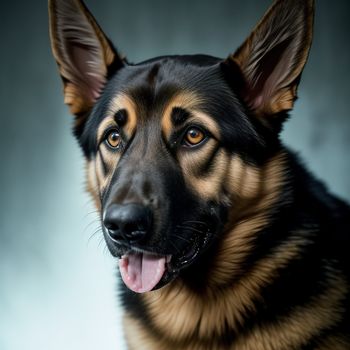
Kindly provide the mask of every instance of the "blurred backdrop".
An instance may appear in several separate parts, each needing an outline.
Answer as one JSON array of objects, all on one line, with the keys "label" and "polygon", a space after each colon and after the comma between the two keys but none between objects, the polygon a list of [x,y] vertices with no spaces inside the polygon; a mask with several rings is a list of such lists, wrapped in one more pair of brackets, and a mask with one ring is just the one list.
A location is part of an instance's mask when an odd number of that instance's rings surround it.
[{"label": "blurred backdrop", "polygon": [[[0,181],[0,350],[69,350],[124,350],[121,329],[121,313],[117,300],[116,262],[109,256],[100,232],[94,233],[98,228],[98,220],[90,201],[85,193],[82,155],[70,131],[72,119],[63,103],[61,82],[49,48],[46,1],[13,0],[0,3],[1,48],[0,53]],[[350,42],[350,3],[346,0],[318,0],[315,27],[315,39],[299,91],[300,98],[282,136],[286,143],[303,154],[304,162],[328,184],[332,191],[350,201],[350,120],[349,116]],[[161,0],[87,0],[88,5],[108,35],[112,37],[117,47],[135,62],[159,55],[182,53],[205,53],[224,57],[241,43],[270,3],[270,0],[165,1]]]}]

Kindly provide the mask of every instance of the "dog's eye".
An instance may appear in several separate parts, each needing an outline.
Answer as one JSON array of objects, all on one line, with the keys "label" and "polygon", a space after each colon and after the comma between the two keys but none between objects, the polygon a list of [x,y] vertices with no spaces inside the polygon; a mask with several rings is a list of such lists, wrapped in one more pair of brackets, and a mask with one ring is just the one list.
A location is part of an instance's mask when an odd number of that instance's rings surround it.
[{"label": "dog's eye", "polygon": [[203,131],[198,128],[194,127],[192,127],[188,129],[185,134],[184,141],[185,145],[190,146],[195,146],[199,144],[203,141],[205,140],[206,136]]},{"label": "dog's eye", "polygon": [[114,129],[108,132],[106,136],[106,141],[108,145],[112,148],[117,148],[119,147],[121,142],[121,138],[118,130]]}]

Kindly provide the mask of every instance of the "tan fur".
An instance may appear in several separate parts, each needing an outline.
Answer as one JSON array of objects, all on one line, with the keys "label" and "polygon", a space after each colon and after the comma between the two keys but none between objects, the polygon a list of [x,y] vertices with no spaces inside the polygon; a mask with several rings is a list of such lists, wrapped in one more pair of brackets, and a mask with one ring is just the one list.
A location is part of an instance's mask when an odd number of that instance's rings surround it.
[{"label": "tan fur", "polygon": [[[108,186],[112,177],[115,164],[119,161],[119,156],[120,155],[116,154],[112,156],[108,153],[106,152],[109,157],[108,157],[106,165],[109,170],[106,175],[103,172],[102,167],[103,167],[102,163],[101,154],[99,153],[97,154],[96,159],[96,170],[97,180],[99,188],[100,193],[102,193],[104,189]],[[104,149],[108,147],[105,146],[100,146]],[[106,157],[104,157],[105,163],[106,161]]]},{"label": "tan fur", "polygon": [[88,192],[92,197],[95,205],[98,210],[101,210],[101,204],[99,196],[99,188],[97,180],[95,160],[94,159],[89,161],[86,164],[86,176],[87,180],[86,184],[86,188]]},{"label": "tan fur", "polygon": [[236,155],[232,160],[230,168],[226,179],[222,182],[231,189],[232,199],[232,208],[229,221],[227,224],[227,237],[220,245],[218,253],[218,258],[212,263],[212,270],[216,272],[211,274],[210,281],[213,285],[221,284],[225,284],[231,280],[235,275],[240,273],[242,264],[253,248],[256,235],[259,231],[269,224],[269,211],[279,198],[285,179],[284,171],[285,167],[284,162],[285,155],[281,153],[272,158],[262,169],[254,168],[250,165],[244,163]]},{"label": "tan fur", "polygon": [[154,324],[158,329],[172,339],[183,339],[195,335],[202,339],[207,339],[215,335],[222,335],[227,324],[234,329],[243,322],[244,316],[247,310],[254,311],[254,302],[260,299],[260,291],[278,276],[279,272],[293,259],[297,257],[306,242],[296,237],[276,249],[271,255],[264,258],[257,263],[249,274],[231,284],[223,284],[220,288],[212,289],[208,287],[207,291],[200,295],[188,289],[180,281],[160,290],[144,295],[144,299],[147,305]]},{"label": "tan fur", "polygon": [[137,350],[141,349],[144,350],[153,350],[155,345],[154,340],[143,328],[141,324],[127,313],[123,317],[123,325],[125,337],[127,342],[128,350]]},{"label": "tan fur", "polygon": [[238,342],[235,348],[245,350],[281,350],[300,349],[301,346],[307,344],[308,340],[322,330],[334,325],[341,319],[343,311],[342,306],[348,287],[344,281],[344,277],[335,271],[332,271],[327,281],[328,286],[322,294],[314,297],[307,305],[294,308],[288,316],[277,321],[273,324],[259,327],[255,327],[249,335]]},{"label": "tan fur", "polygon": [[107,114],[112,117],[115,115],[118,110],[126,109],[128,115],[126,124],[123,127],[123,131],[125,132],[126,136],[130,138],[135,131],[137,126],[137,113],[135,104],[130,97],[125,94],[119,94],[114,97],[111,101],[109,105]]},{"label": "tan fur", "polygon": [[[171,113],[173,109],[177,107],[185,109],[191,112],[197,110],[198,115],[199,119],[204,118],[209,121],[210,125],[214,124],[212,119],[208,117],[202,116],[204,115],[199,116],[198,109],[203,102],[201,98],[197,95],[191,91],[184,91],[177,94],[173,97],[171,99],[166,105],[162,114],[162,118],[160,122],[162,126],[163,133],[166,138],[169,139],[174,127],[171,121]],[[214,125],[213,130],[219,130]]]},{"label": "tan fur", "polygon": [[64,85],[64,91],[63,89],[64,97],[64,103],[69,106],[70,112],[70,113],[75,115],[88,113],[88,111],[92,108],[93,104],[93,102],[89,102],[81,95],[79,91],[79,87],[68,82]]},{"label": "tan fur", "polygon": [[[187,290],[185,286],[180,284],[145,295],[145,300],[151,313],[153,324],[159,335],[155,337],[129,316],[125,325],[127,330],[127,337],[132,349],[138,349],[141,343],[144,350],[183,349],[200,349],[204,350],[219,349],[246,350],[297,350],[319,331],[335,324],[342,318],[342,303],[348,289],[341,274],[336,271],[330,272],[327,282],[328,286],[322,294],[313,297],[308,304],[293,309],[289,315],[265,326],[256,326],[245,336],[239,337],[234,346],[228,347],[221,347],[212,341],[214,335],[220,335],[224,330],[225,322],[231,326],[233,322],[240,322],[239,318],[234,321],[234,315],[238,313],[237,308],[244,314],[249,307],[249,300],[252,294],[258,298],[259,291],[254,295],[254,286],[252,281],[256,278],[262,280],[261,285],[271,283],[269,273],[274,274],[298,254],[298,245],[306,244],[301,240],[297,241],[291,241],[283,247],[279,247],[273,257],[264,259],[255,270],[256,277],[248,276],[238,284],[212,295],[197,295]],[[341,337],[328,339],[319,349],[345,349],[345,341]],[[195,344],[189,341],[191,335],[195,335],[198,340]],[[135,339],[134,334],[139,334],[141,339]],[[335,347],[326,347],[331,345]]]},{"label": "tan fur", "polygon": [[223,180],[227,169],[228,157],[226,153],[222,150],[218,152],[212,164],[215,168],[215,172],[206,177],[196,176],[199,167],[205,163],[210,152],[214,148],[216,143],[214,140],[211,140],[197,152],[190,154],[186,153],[179,156],[180,164],[183,170],[185,180],[189,187],[191,188],[204,199],[209,200],[211,199],[219,202],[224,199],[221,192]]},{"label": "tan fur", "polygon": [[[243,199],[253,199],[260,194],[259,187],[263,185],[261,177],[263,176],[263,170],[251,165],[246,164],[238,155],[232,158],[230,164],[228,173],[226,179],[227,183],[227,187],[231,193]],[[280,181],[279,178],[275,180]]]},{"label": "tan fur", "polygon": [[328,337],[321,344],[315,348],[315,350],[349,350],[349,339],[345,339],[343,336],[339,335],[340,336],[333,335]]},{"label": "tan fur", "polygon": [[102,168],[103,167],[100,153],[97,153],[96,157],[89,161],[88,161],[86,166],[87,182],[86,188],[92,197],[97,208],[100,209],[101,206],[100,201],[100,195],[103,190],[108,186],[112,177],[114,168],[119,160],[119,155],[115,154],[111,155],[106,148],[103,144],[101,147],[101,151],[104,155],[104,159],[107,166],[110,171],[104,176]]}]

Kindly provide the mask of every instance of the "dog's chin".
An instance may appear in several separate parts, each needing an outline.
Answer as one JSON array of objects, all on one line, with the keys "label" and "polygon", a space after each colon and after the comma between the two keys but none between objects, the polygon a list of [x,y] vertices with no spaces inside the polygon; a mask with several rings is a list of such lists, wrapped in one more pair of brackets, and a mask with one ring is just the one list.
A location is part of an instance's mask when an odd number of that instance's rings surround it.
[{"label": "dog's chin", "polygon": [[113,242],[108,242],[107,244],[111,254],[119,259],[119,270],[124,284],[132,291],[136,293],[144,293],[156,290],[165,286],[171,282],[179,275],[181,271],[192,265],[208,248],[213,239],[211,233],[200,237],[199,236],[192,240],[191,244],[184,248],[182,252],[177,251],[172,254],[165,254],[149,248],[145,250],[139,247],[129,247],[121,246]]}]

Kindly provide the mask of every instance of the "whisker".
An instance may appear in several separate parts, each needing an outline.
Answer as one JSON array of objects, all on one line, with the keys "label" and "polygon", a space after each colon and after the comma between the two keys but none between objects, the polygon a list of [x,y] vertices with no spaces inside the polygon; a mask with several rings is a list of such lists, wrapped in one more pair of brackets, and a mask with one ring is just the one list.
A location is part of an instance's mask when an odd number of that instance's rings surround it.
[{"label": "whisker", "polygon": [[170,241],[168,242],[174,247],[178,254],[179,252],[180,254],[180,251],[178,247],[176,246],[174,242]]},{"label": "whisker", "polygon": [[93,210],[91,211],[90,211],[86,213],[85,212],[84,218],[88,218],[86,217],[93,215],[100,216],[100,211],[98,210]]},{"label": "whisker", "polygon": [[102,229],[100,227],[98,228],[92,233],[88,239],[88,243],[90,243],[91,239],[98,233],[102,233]]},{"label": "whisker", "polygon": [[195,232],[202,234],[204,233],[203,230],[200,230],[193,227],[189,226],[178,225],[177,227],[183,229],[185,229]]},{"label": "whisker", "polygon": [[100,223],[99,220],[93,220],[92,222],[88,223],[84,229],[83,230],[84,234],[93,224],[98,224],[100,227]]},{"label": "whisker", "polygon": [[182,239],[182,240],[186,242],[191,243],[191,241],[190,240],[186,238],[181,236],[174,233],[172,235],[176,238]]},{"label": "whisker", "polygon": [[104,255],[109,254],[108,248],[107,245],[104,245],[103,252]]},{"label": "whisker", "polygon": [[207,224],[205,222],[201,221],[190,220],[188,221],[184,221],[183,224],[188,224],[186,223],[193,224],[199,224],[204,225],[206,226]]},{"label": "whisker", "polygon": [[[102,236],[99,241],[98,246],[99,249],[101,246],[101,244],[106,243],[105,242],[104,237]],[[104,244],[104,249],[107,247],[107,246],[108,245]]]}]

